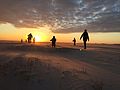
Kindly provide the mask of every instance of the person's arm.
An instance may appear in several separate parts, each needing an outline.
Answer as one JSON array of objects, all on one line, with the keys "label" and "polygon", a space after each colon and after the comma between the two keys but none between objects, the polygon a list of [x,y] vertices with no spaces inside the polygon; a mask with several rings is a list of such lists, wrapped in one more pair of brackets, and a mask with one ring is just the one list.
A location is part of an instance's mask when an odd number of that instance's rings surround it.
[{"label": "person's arm", "polygon": [[83,33],[80,38],[80,41],[83,36]]},{"label": "person's arm", "polygon": [[53,39],[49,40],[52,41],[52,40]]}]

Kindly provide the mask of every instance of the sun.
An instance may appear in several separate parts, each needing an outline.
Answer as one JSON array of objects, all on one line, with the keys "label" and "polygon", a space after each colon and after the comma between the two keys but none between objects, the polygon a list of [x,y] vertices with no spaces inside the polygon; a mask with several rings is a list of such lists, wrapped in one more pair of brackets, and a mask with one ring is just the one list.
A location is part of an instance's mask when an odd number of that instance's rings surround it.
[{"label": "sun", "polygon": [[35,42],[40,42],[41,40],[40,36],[36,35],[35,38]]}]

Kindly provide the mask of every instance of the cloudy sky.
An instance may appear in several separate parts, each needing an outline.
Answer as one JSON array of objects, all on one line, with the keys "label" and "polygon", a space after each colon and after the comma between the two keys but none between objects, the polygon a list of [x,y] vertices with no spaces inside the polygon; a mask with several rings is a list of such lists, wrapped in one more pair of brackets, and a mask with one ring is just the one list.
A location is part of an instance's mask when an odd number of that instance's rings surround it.
[{"label": "cloudy sky", "polygon": [[4,23],[8,23],[12,24],[16,27],[21,28],[37,28],[42,26],[47,25],[50,27],[51,27],[52,32],[62,33],[73,32],[79,32],[83,31],[83,29],[87,28],[91,32],[120,32],[120,0],[0,0],[0,24]]}]

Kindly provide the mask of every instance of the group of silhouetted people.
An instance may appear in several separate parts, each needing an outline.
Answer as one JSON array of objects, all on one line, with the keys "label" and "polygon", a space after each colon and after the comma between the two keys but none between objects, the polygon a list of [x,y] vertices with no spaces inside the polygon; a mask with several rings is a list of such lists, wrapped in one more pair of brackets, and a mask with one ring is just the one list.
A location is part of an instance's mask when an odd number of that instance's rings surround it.
[{"label": "group of silhouetted people", "polygon": [[28,43],[31,43],[31,38],[32,40],[33,36],[31,33],[29,34],[27,40],[28,38]]},{"label": "group of silhouetted people", "polygon": [[[83,37],[84,47],[85,50],[86,48],[86,42],[89,41],[89,36],[87,30],[85,29],[80,38],[80,41]],[[30,34],[28,34],[27,42],[30,43],[31,43],[31,39],[32,40],[33,37],[33,42],[34,44],[35,42],[35,36],[34,39],[33,36],[30,32]],[[52,42],[52,47],[56,47],[56,39],[54,35],[53,37],[50,41]],[[76,44],[76,39],[74,37],[73,41],[74,43],[74,47]],[[23,40],[20,41],[23,42]]]},{"label": "group of silhouetted people", "polygon": [[[80,38],[80,41],[83,37],[84,47],[85,50],[86,48],[86,42],[89,41],[89,36],[87,30],[85,29]],[[53,38],[49,41],[52,41],[52,47],[56,47],[56,39],[54,35]],[[76,39],[75,38],[73,39],[74,45],[75,47],[76,44]]]},{"label": "group of silhouetted people", "polygon": [[[31,43],[32,42],[32,38],[33,39],[33,43],[35,43],[35,37],[33,38],[33,35],[31,33],[27,35],[29,37],[24,41],[27,43]],[[21,43],[23,43],[23,39],[21,39]]]},{"label": "group of silhouetted people", "polygon": [[33,43],[35,43],[35,36],[34,39],[33,36],[30,32],[30,34],[28,34],[28,38],[26,39],[28,39],[28,43],[31,43],[32,42],[31,39],[32,41],[32,37],[33,39]]}]

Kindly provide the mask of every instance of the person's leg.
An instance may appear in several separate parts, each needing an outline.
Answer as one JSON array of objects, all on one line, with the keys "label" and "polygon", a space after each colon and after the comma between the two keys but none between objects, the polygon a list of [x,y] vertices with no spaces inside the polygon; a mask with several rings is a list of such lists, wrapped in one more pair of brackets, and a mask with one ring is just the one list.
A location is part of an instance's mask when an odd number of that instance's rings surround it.
[{"label": "person's leg", "polygon": [[52,48],[54,45],[52,41],[52,43]]},{"label": "person's leg", "polygon": [[74,47],[76,44],[76,42],[74,42]]},{"label": "person's leg", "polygon": [[28,43],[30,43],[30,39],[28,39]]},{"label": "person's leg", "polygon": [[56,47],[56,43],[54,43],[54,47]]},{"label": "person's leg", "polygon": [[84,41],[84,49],[86,49],[86,41]]}]

